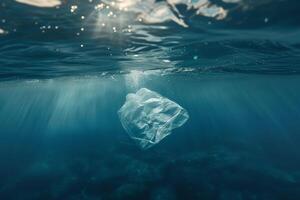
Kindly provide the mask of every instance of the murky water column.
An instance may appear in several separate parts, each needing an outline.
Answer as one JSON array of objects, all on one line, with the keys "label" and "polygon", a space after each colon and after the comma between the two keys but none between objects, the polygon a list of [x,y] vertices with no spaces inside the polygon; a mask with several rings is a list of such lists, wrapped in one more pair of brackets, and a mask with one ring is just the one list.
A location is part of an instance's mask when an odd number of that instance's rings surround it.
[{"label": "murky water column", "polygon": [[[164,75],[152,72],[134,72],[129,74],[100,77],[70,78],[43,80],[2,82],[0,88],[0,160],[5,161],[1,165],[1,196],[9,198],[17,198],[21,196],[26,199],[45,198],[45,199],[70,197],[79,198],[85,197],[122,198],[138,198],[147,195],[153,198],[163,195],[167,198],[216,198],[259,197],[257,198],[284,196],[288,193],[298,195],[300,158],[298,148],[300,139],[299,132],[300,111],[299,76],[236,75],[212,74],[199,75],[174,74]],[[122,127],[117,112],[124,102],[127,94],[145,86],[179,103],[189,112],[190,118],[185,125],[175,130],[174,133],[149,150],[141,150],[130,138]],[[256,179],[262,177],[263,181],[257,182]]]}]

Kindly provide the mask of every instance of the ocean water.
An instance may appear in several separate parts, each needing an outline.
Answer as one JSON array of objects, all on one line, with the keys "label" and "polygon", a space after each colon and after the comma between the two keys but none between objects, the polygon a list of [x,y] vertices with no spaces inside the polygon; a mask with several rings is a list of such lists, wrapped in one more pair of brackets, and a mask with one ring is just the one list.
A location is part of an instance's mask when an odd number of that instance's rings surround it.
[{"label": "ocean water", "polygon": [[[296,0],[142,0],[105,1],[91,0],[0,0],[0,199],[7,200],[107,200],[121,199],[128,200],[296,200],[300,198],[300,2]],[[128,93],[135,92],[141,88],[148,88],[178,103],[189,112],[189,120],[181,127],[173,130],[171,134],[153,147],[143,150],[130,138],[122,126],[117,112],[124,103]]]}]

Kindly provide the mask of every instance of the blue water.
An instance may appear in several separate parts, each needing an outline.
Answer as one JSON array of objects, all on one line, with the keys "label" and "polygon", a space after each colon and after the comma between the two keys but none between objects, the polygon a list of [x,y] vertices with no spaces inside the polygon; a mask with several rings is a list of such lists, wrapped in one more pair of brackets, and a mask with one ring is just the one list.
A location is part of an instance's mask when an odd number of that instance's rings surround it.
[{"label": "blue water", "polygon": [[[118,0],[113,4],[109,1],[64,1],[59,5],[49,8],[36,6],[31,3],[21,3],[9,0],[0,0],[0,200],[40,200],[65,199],[70,200],[93,199],[198,200],[296,200],[300,199],[300,14],[300,2],[296,0],[272,0],[208,1],[146,1],[125,0],[126,8]],[[127,94],[143,87],[152,90],[178,103],[188,111],[190,118],[184,126],[174,130],[172,134],[150,149],[142,150],[131,139],[121,125],[117,112],[124,103]]]}]

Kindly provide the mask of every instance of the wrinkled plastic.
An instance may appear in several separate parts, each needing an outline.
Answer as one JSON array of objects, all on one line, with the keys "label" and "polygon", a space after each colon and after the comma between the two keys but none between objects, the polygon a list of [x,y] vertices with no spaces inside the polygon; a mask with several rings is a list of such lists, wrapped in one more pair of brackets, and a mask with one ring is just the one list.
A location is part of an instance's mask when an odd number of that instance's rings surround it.
[{"label": "wrinkled plastic", "polygon": [[129,135],[141,148],[145,149],[149,148],[158,143],[167,136],[170,135],[172,130],[181,126],[188,120],[189,116],[186,110],[176,103],[164,97],[157,93],[145,88],[143,88],[135,93],[131,93],[127,95],[125,104],[121,107],[118,113],[122,125]]}]

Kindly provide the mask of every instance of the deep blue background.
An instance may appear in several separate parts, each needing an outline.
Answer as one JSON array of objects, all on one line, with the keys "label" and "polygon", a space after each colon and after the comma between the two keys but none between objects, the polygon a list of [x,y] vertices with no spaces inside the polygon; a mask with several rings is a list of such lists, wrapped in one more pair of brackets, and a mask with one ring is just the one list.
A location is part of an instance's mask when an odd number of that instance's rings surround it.
[{"label": "deep blue background", "polygon": [[[219,1],[212,1],[230,10],[228,17],[220,21],[210,18],[195,16],[193,11],[187,11],[185,6],[178,6],[189,27],[185,28],[171,22],[147,26],[134,20],[127,24],[119,24],[120,28],[130,25],[134,31],[130,33],[102,31],[95,28],[97,21],[92,11],[96,2],[69,1],[57,9],[36,8],[6,0],[2,0],[0,7],[0,27],[9,33],[0,35],[0,199],[10,200],[55,199],[127,199],[172,200],[176,199],[265,200],[300,199],[300,92],[300,56],[299,1],[285,0],[246,1],[242,4],[229,4]],[[117,114],[128,93],[137,91],[141,86],[153,90],[181,105],[189,112],[190,118],[186,124],[179,128],[157,145],[147,150],[142,150],[134,144],[122,127]],[[72,4],[80,5],[77,13],[69,13]],[[87,16],[85,22],[80,19],[81,15]],[[77,36],[83,26],[86,30]]]}]

